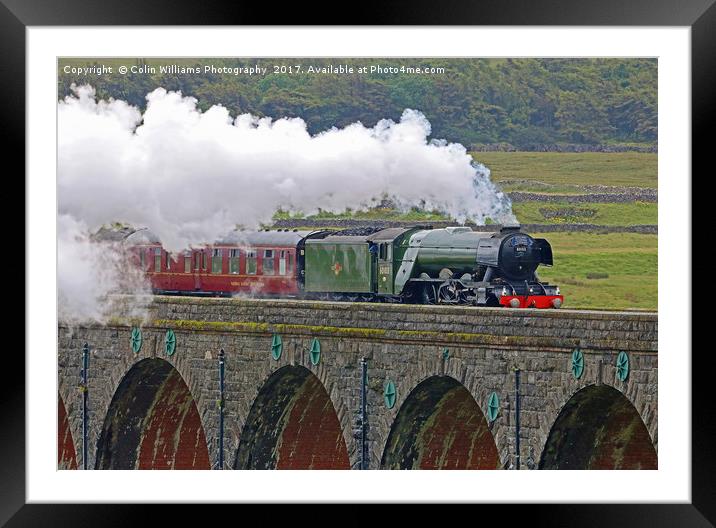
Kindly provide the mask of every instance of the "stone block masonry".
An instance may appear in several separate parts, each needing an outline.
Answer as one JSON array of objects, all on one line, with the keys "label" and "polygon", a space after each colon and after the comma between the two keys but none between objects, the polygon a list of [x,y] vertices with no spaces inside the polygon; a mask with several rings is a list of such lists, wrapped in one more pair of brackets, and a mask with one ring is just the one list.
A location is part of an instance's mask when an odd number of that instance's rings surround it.
[{"label": "stone block masonry", "polygon": [[[220,405],[218,354],[222,348],[226,355],[224,403],[224,468],[359,468],[360,458],[361,358],[367,358],[367,450],[370,468],[513,468],[517,465],[515,373],[520,370],[519,468],[637,468],[657,467],[657,315],[652,313],[540,310],[272,300],[156,297],[143,321],[119,315],[108,324],[58,328],[59,395],[65,430],[58,433],[60,467],[82,467],[81,396],[78,387],[83,343],[90,345],[88,463],[89,468],[207,468],[217,466]],[[136,354],[131,347],[131,329],[139,326],[143,344]],[[575,377],[572,358],[576,348],[583,353],[583,370]],[[177,342],[173,354],[166,353],[166,331],[173,330]],[[629,368],[617,370],[618,353],[625,352]],[[310,354],[313,339],[320,343],[320,357]],[[494,409],[487,409],[493,392]]]}]

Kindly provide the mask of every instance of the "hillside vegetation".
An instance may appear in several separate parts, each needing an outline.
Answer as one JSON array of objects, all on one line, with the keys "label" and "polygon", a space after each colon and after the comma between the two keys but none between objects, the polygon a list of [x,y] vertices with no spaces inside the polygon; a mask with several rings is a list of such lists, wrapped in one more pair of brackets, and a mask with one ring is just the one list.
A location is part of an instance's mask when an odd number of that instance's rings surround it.
[{"label": "hillside vegetation", "polygon": [[[58,96],[63,97],[71,93],[70,84],[92,84],[100,97],[122,99],[144,108],[146,94],[159,86],[196,97],[202,110],[219,103],[235,115],[247,113],[278,118],[288,116],[303,117],[312,133],[360,121],[370,127],[383,118],[399,119],[404,109],[410,108],[422,111],[432,124],[432,137],[461,143],[470,148],[485,144],[508,143],[522,150],[549,144],[614,144],[655,146],[657,138],[657,59],[652,59],[359,59],[59,59]],[[186,74],[162,73],[159,66],[170,64],[201,67],[210,63],[217,66],[240,67],[256,66],[268,68],[266,74]],[[64,73],[64,66],[83,66],[101,64],[113,66],[113,73],[105,75]],[[338,64],[354,66],[356,74],[307,73],[307,67],[319,68]],[[154,66],[156,73],[116,73],[119,65]],[[357,73],[358,67],[395,67],[397,73]],[[405,68],[434,68],[435,73],[409,73]],[[294,67],[294,73],[273,73],[275,66]],[[301,65],[300,73],[295,73],[295,65]]]}]

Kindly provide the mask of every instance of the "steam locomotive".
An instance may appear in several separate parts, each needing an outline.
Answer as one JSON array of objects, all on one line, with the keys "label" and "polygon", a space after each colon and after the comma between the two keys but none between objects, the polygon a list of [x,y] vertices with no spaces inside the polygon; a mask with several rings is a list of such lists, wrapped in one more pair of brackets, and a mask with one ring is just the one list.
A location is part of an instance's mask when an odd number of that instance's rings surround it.
[{"label": "steam locomotive", "polygon": [[416,303],[423,304],[465,304],[522,308],[559,308],[564,301],[558,287],[539,280],[536,271],[540,265],[551,266],[553,262],[552,250],[548,240],[532,237],[516,227],[504,227],[492,233],[476,232],[467,227],[450,227],[433,230],[431,226],[416,226],[408,228],[359,228],[336,231],[326,230],[317,231],[279,230],[251,232],[235,231],[211,245],[188,250],[179,255],[171,255],[163,249],[158,238],[146,229],[135,231],[125,238],[135,261],[147,274],[155,293],[229,296],[239,294],[331,300]]}]

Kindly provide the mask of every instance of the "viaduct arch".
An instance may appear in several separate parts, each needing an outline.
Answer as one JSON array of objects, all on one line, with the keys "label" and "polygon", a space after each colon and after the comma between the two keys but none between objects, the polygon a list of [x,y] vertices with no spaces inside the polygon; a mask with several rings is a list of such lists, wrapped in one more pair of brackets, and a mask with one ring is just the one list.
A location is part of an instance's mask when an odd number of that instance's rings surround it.
[{"label": "viaduct arch", "polygon": [[252,405],[241,435],[234,469],[350,469],[350,463],[341,425],[328,393],[317,376],[305,367],[289,365],[280,368],[272,374],[259,391]]},{"label": "viaduct arch", "polygon": [[637,410],[627,397],[618,390],[608,385],[590,385],[576,392],[563,407],[551,427],[539,464],[539,469],[657,469],[657,453],[645,424]]},{"label": "viaduct arch", "polygon": [[403,403],[392,425],[381,461],[381,469],[496,469],[499,465],[498,450],[486,419],[475,399],[463,385],[453,378],[446,376],[432,376],[423,381],[414,388]]},{"label": "viaduct arch", "polygon": [[115,392],[106,414],[97,445],[96,469],[210,469],[209,456],[206,437],[195,401],[187,385],[177,370],[168,362],[161,359],[143,359],[134,365],[123,378]]}]

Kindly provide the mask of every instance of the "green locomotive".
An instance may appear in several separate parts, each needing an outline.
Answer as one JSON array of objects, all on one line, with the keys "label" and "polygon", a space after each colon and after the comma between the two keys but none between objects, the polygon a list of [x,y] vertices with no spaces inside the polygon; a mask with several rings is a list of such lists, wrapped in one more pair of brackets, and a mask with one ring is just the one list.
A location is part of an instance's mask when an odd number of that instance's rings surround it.
[{"label": "green locomotive", "polygon": [[553,262],[551,246],[547,240],[533,238],[516,227],[506,227],[492,233],[477,232],[467,227],[450,227],[432,230],[428,225],[408,228],[389,228],[385,229],[313,233],[304,239],[299,260],[299,282],[306,295],[326,299],[359,301],[377,300],[429,304],[470,304],[494,306],[559,308],[564,300],[558,287],[538,280],[536,269],[541,265],[551,266]]}]

